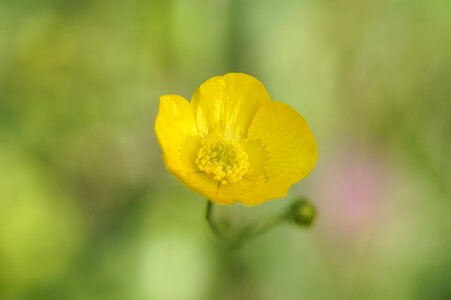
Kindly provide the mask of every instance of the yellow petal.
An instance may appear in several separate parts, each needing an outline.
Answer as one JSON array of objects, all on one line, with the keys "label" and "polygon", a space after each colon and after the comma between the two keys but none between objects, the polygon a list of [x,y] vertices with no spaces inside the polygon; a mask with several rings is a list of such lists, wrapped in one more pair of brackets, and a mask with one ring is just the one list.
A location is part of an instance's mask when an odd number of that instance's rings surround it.
[{"label": "yellow petal", "polygon": [[248,141],[256,140],[261,142],[266,152],[266,160],[265,169],[267,178],[266,182],[260,184],[250,201],[260,202],[265,200],[284,196],[287,192],[290,186],[307,176],[316,164],[318,153],[317,145],[312,133],[307,124],[298,112],[289,106],[281,102],[271,101],[263,106],[256,115],[248,131],[247,135]]},{"label": "yellow petal", "polygon": [[204,134],[215,131],[228,138],[240,137],[246,132],[254,117],[261,106],[270,101],[270,97],[263,84],[252,76],[241,73],[228,73],[228,74],[211,78],[204,83],[197,89],[192,98],[192,104],[195,111],[197,123],[200,131]]},{"label": "yellow petal", "polygon": [[219,196],[219,186],[218,182],[214,180],[201,171],[192,171],[188,172],[180,172],[174,173],[175,176],[193,191],[198,193],[202,195],[206,198],[222,204],[230,204],[233,202]]},{"label": "yellow petal", "polygon": [[282,198],[286,196],[288,192],[290,187],[300,179],[296,174],[287,172],[276,178],[260,184],[255,188],[253,194],[249,195],[247,201],[242,204],[250,206],[257,205],[269,200],[275,199]]},{"label": "yellow petal", "polygon": [[204,173],[199,171],[191,171],[187,172],[179,171],[174,173],[175,176],[193,191],[202,195],[213,202],[220,204],[232,204],[238,202],[245,202],[246,196],[256,188],[256,183],[245,179],[233,184],[221,184]]},{"label": "yellow petal", "polygon": [[196,159],[202,140],[198,133],[197,127],[192,109],[189,102],[181,96],[175,95],[168,95],[160,97],[160,107],[155,126],[155,130],[163,152],[163,159],[169,171],[192,190],[208,197],[213,196],[217,196],[218,190],[217,183],[209,178],[199,171],[195,163]]},{"label": "yellow petal", "polygon": [[173,173],[179,171],[184,172],[193,171],[195,168],[195,155],[197,155],[198,147],[200,140],[193,112],[189,102],[183,97],[176,95],[166,95],[160,97],[160,106],[155,125],[155,131],[161,146],[163,153],[164,160],[167,166]]},{"label": "yellow petal", "polygon": [[211,199],[215,202],[227,204],[239,203],[246,204],[249,200],[250,195],[254,192],[257,187],[258,186],[256,182],[245,178],[238,182],[231,184],[221,184],[219,187],[219,192],[216,198]]},{"label": "yellow petal", "polygon": [[268,154],[264,147],[264,146],[260,140],[246,140],[242,142],[242,146],[244,150],[247,154],[249,159],[249,172],[244,176],[245,178],[255,182],[264,182],[268,180],[268,176],[266,172],[266,163]]}]

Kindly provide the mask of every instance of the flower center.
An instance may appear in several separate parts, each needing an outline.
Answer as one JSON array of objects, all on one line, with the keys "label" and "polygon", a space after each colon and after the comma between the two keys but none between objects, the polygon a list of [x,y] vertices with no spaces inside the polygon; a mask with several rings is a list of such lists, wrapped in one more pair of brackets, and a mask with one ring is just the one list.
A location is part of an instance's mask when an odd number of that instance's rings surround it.
[{"label": "flower center", "polygon": [[239,143],[232,141],[226,141],[222,139],[214,138],[208,138],[203,141],[200,149],[198,153],[196,163],[198,168],[222,184],[234,183],[242,179],[243,175],[247,173],[249,166],[248,156]]}]

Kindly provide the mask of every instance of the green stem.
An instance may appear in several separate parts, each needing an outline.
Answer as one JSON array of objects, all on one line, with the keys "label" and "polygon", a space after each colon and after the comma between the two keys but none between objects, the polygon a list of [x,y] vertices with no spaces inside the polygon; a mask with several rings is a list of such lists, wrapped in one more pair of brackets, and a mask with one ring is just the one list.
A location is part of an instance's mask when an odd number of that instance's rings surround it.
[{"label": "green stem", "polygon": [[210,228],[215,235],[219,237],[223,237],[223,235],[219,227],[215,221],[214,220],[213,216],[214,204],[209,200],[207,200],[206,213],[206,219],[208,223]]},{"label": "green stem", "polygon": [[252,228],[252,227],[242,233],[239,237],[235,242],[235,248],[239,248],[243,243],[251,240],[256,238],[277,226],[283,223],[287,220],[287,216],[286,214],[282,214],[268,220],[260,226]]},{"label": "green stem", "polygon": [[227,235],[227,237],[217,223],[214,218],[214,204],[211,200],[207,200],[206,210],[206,214],[205,216],[211,230],[217,237],[225,241],[227,245],[233,248],[237,248],[246,242],[253,239],[257,237],[288,220],[288,215],[286,212],[267,220],[259,226],[250,226],[246,228],[242,228],[237,234],[231,237]]},{"label": "green stem", "polygon": [[246,237],[247,240],[255,238],[275,227],[281,224],[287,220],[286,216],[287,215],[283,214],[281,215],[276,217],[269,220],[264,224],[252,232],[248,235]]}]

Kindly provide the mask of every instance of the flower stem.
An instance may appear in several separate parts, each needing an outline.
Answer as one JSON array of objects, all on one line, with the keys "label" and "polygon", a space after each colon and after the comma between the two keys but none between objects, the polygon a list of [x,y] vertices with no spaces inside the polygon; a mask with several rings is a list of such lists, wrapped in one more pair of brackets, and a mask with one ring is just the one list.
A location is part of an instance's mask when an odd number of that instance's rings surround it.
[{"label": "flower stem", "polygon": [[205,217],[212,232],[219,238],[224,241],[228,245],[234,248],[239,248],[242,244],[259,236],[277,226],[287,221],[288,217],[287,213],[283,213],[267,220],[265,222],[258,226],[255,225],[244,228],[240,230],[232,237],[224,235],[224,233],[216,221],[214,217],[214,209],[215,205],[212,201],[208,200],[207,201]]},{"label": "flower stem", "polygon": [[268,220],[264,224],[252,231],[248,233],[245,237],[246,240],[250,240],[255,238],[275,227],[281,224],[286,221],[287,221],[287,217],[286,214],[282,214]]},{"label": "flower stem", "polygon": [[223,237],[223,235],[218,225],[215,221],[213,216],[214,204],[212,201],[208,200],[207,199],[206,214],[206,219],[208,223],[210,228],[215,235],[219,237]]}]

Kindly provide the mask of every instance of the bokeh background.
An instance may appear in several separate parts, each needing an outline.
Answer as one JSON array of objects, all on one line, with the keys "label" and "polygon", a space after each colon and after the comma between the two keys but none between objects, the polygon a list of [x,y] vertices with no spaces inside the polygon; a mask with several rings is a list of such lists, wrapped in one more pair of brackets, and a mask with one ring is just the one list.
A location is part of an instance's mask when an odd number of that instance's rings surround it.
[{"label": "bokeh background", "polygon": [[[451,299],[451,205],[450,200],[451,164],[451,2],[438,0],[337,0],[333,1],[189,0],[118,1],[114,0],[67,0],[15,1],[0,1],[0,299],[147,299],[154,300],[251,299],[276,300],[319,299]],[[282,210],[297,196],[307,196],[319,208],[319,217],[314,227],[307,230],[283,224],[232,253],[223,250],[209,230],[204,219],[205,199],[187,189],[165,170],[153,129],[160,94],[175,93],[189,98],[197,86],[210,77],[233,71],[245,72],[260,79],[274,98],[290,104],[303,114],[317,138],[320,152],[318,165],[308,178],[293,187],[286,199],[270,202],[256,208],[218,207],[217,218],[240,223],[258,220]]]}]

